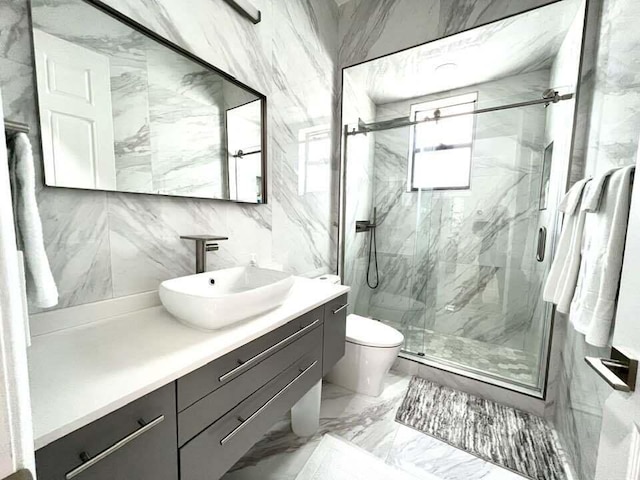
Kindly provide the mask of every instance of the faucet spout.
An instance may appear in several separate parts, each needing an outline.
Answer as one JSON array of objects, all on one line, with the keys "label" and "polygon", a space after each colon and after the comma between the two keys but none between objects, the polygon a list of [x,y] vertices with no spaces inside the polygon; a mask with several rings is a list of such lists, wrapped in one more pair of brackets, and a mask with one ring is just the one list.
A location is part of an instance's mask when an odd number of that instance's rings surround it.
[{"label": "faucet spout", "polygon": [[228,240],[228,237],[215,235],[187,235],[179,237],[182,239],[193,240],[195,241],[195,274],[203,273],[207,270],[206,261],[206,252],[215,251],[219,250],[219,246],[217,242],[225,240]]}]

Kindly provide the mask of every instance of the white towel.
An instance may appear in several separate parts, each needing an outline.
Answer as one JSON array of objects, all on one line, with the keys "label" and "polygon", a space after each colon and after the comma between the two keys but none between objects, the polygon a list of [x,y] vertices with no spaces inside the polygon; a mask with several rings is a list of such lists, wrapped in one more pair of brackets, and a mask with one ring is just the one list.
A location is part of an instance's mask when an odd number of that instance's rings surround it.
[{"label": "white towel", "polygon": [[552,264],[545,286],[543,294],[543,300],[557,304],[557,310],[564,313],[568,313],[577,283],[580,264],[580,257],[586,212],[579,208],[586,188],[590,184],[590,179],[584,179],[575,183],[562,200],[559,206],[559,210],[564,213],[564,220],[557,251]]},{"label": "white towel", "polygon": [[11,188],[8,168],[9,162],[4,133],[2,101],[0,97],[0,329],[2,329],[3,369],[0,385],[0,396],[10,415],[4,417],[3,433],[9,429],[9,436],[3,439],[3,446],[10,446],[11,450],[2,450],[10,453],[14,468],[27,468],[35,473],[33,430],[25,336],[24,322],[27,318],[27,313],[23,308],[20,287],[20,272],[16,252],[15,224],[12,208],[13,204],[10,194]]},{"label": "white towel", "polygon": [[19,133],[12,140],[12,148],[10,166],[12,170],[12,179],[15,183],[13,190],[15,194],[14,202],[19,246],[23,249],[26,262],[26,274],[27,296],[30,304],[43,308],[55,306],[58,302],[58,293],[44,246],[42,226],[35,195],[35,179],[34,166],[31,145],[25,133]]},{"label": "white towel", "polygon": [[576,330],[586,335],[585,341],[593,346],[604,347],[608,345],[614,316],[622,266],[630,205],[632,174],[636,166],[630,166],[608,171],[596,180],[583,201],[582,210],[590,212],[587,217],[580,275],[574,298],[572,302],[569,317]]}]

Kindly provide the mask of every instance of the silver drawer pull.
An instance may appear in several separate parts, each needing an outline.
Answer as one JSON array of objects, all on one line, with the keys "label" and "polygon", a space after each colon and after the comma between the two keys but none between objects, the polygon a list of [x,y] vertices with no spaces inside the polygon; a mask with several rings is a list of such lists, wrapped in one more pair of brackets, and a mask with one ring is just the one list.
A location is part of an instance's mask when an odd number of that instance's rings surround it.
[{"label": "silver drawer pull", "polygon": [[84,463],[72,470],[65,475],[66,480],[72,479],[123,447],[146,432],[150,430],[165,420],[164,414],[160,416],[148,423],[129,435],[115,443],[110,447],[104,450],[95,456],[90,458],[84,453],[80,455],[84,462]]},{"label": "silver drawer pull", "polygon": [[311,369],[317,365],[318,361],[317,360],[304,369],[291,381],[243,422],[221,440],[219,445],[224,445],[231,440],[238,433],[244,428],[256,417],[280,397],[298,380]]},{"label": "silver drawer pull", "polygon": [[310,330],[320,322],[320,318],[316,320],[293,334],[270,347],[226,373],[219,377],[219,382],[224,382],[233,377],[250,368],[257,363],[268,356],[283,345],[303,335]]},{"label": "silver drawer pull", "polygon": [[332,312],[334,315],[343,310],[349,306],[349,303],[347,303],[343,305],[332,311]]}]

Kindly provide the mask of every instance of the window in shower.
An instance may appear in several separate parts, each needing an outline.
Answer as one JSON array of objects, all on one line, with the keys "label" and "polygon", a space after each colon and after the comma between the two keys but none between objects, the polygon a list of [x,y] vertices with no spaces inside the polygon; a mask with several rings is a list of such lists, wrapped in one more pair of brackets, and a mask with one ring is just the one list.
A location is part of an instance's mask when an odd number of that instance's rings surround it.
[{"label": "window in shower", "polygon": [[[428,118],[433,120],[415,124],[412,129],[410,142],[411,150],[409,157],[409,190],[413,191],[421,189],[468,189],[470,185],[470,178],[474,122],[473,112],[477,101],[477,92],[411,105],[411,117],[413,121],[420,121]],[[446,117],[452,115],[456,116],[435,121],[436,117]]]}]

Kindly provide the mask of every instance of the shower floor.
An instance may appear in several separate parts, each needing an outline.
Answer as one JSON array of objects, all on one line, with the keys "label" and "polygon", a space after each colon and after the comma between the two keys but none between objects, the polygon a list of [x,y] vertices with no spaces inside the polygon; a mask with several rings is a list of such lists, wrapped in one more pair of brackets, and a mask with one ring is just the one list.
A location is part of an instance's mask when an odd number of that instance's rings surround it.
[{"label": "shower floor", "polygon": [[404,351],[411,354],[418,354],[422,357],[457,365],[463,368],[469,368],[510,381],[534,387],[538,384],[539,365],[537,356],[525,351],[466,338],[444,334],[428,330],[409,327],[409,331],[404,330],[405,338]]}]

